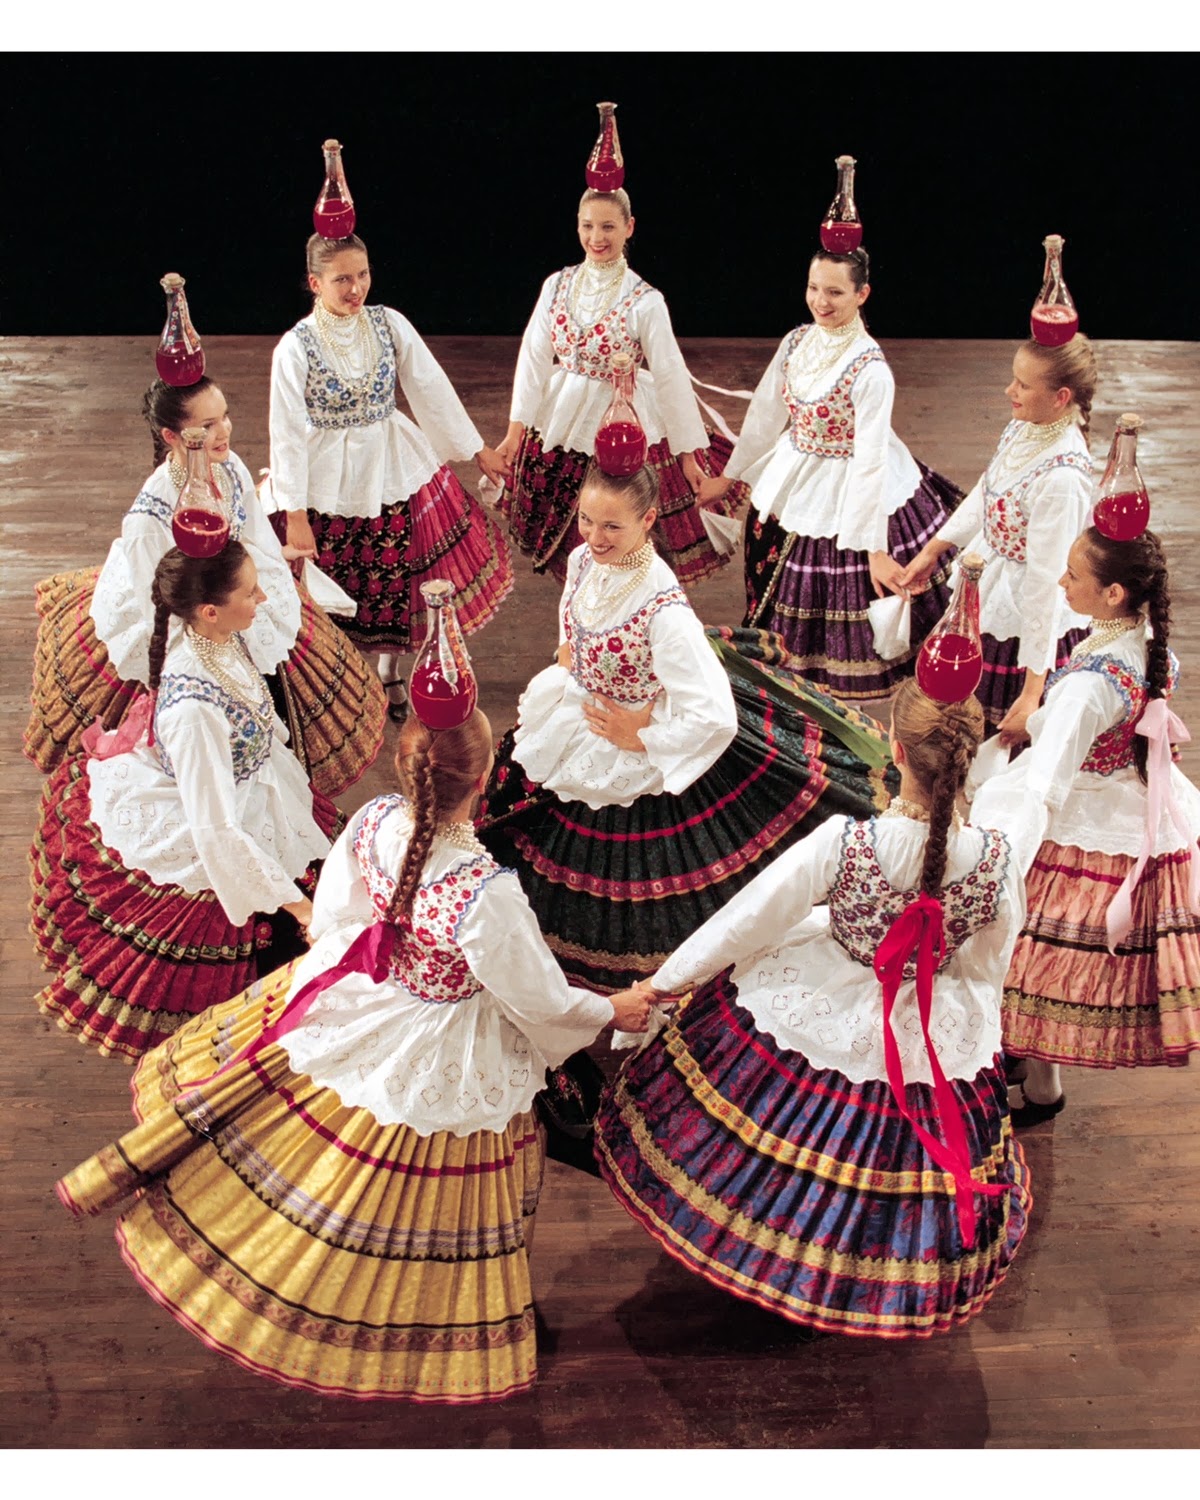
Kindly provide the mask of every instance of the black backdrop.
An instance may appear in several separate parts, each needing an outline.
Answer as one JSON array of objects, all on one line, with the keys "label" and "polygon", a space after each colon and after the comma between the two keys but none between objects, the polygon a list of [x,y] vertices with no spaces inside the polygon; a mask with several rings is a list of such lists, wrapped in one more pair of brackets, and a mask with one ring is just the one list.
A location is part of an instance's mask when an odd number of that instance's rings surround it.
[{"label": "black backdrop", "polygon": [[1181,143],[1194,129],[1195,59],[1189,55],[693,54],[592,54],[192,55],[26,55],[3,64],[7,178],[0,285],[0,331],[12,334],[154,334],[163,314],[157,279],[168,269],[184,273],[200,333],[278,333],[306,311],[301,256],[321,175],[320,141],[330,134],[344,141],[347,175],[375,272],[374,298],[400,307],[425,334],[519,333],[544,275],[579,257],[573,222],[600,98],[615,98],[637,228],[629,254],[636,269],[666,292],[678,333],[701,336],[777,336],[802,317],[805,265],[836,181],[832,158],[845,151],[858,157],[858,201],[873,262],[872,328],[883,337],[1022,337],[1041,275],[1043,235],[1066,235],[1065,269],[1086,333],[1107,338],[1197,338],[1195,186]]}]

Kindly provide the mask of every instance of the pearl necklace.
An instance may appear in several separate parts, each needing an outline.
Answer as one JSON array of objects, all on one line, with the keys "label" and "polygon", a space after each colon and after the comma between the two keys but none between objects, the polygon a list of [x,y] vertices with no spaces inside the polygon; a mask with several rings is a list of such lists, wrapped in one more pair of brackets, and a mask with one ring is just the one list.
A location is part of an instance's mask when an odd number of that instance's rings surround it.
[{"label": "pearl necklace", "polygon": [[378,348],[374,330],[363,307],[351,315],[340,317],[333,315],[318,298],[314,305],[314,322],[320,339],[334,368],[351,394],[359,401],[364,398],[373,378]]},{"label": "pearl necklace", "polygon": [[[644,583],[656,554],[652,543],[648,540],[614,564],[597,564],[593,560],[591,570],[572,598],[571,606],[577,622],[584,631],[595,628],[603,618],[608,617]],[[630,571],[630,578],[614,593],[607,592],[606,586],[615,571]]]},{"label": "pearl necklace", "polygon": [[[266,681],[255,665],[239,635],[235,634],[225,643],[214,641],[187,626],[185,633],[192,650],[209,675],[234,698],[245,706],[261,729],[267,729],[273,718],[274,709]],[[250,684],[230,671],[233,662],[247,666],[252,679]]]},{"label": "pearl necklace", "polygon": [[814,323],[800,341],[790,364],[789,373],[795,382],[810,386],[819,377],[841,363],[852,344],[867,332],[858,313],[847,324],[830,331]]},{"label": "pearl necklace", "polygon": [[1003,459],[1006,467],[1023,470],[1029,467],[1034,459],[1055,442],[1068,428],[1077,423],[1077,413],[1071,412],[1049,424],[1023,423],[1023,430],[1014,437],[1004,450]]},{"label": "pearl necklace", "polygon": [[577,270],[572,279],[568,301],[572,320],[581,331],[593,325],[599,317],[610,310],[616,293],[628,268],[626,258],[622,256],[609,267],[598,268],[586,260]]},{"label": "pearl necklace", "polygon": [[1098,621],[1093,619],[1088,635],[1073,649],[1070,659],[1072,664],[1088,655],[1099,653],[1122,635],[1138,628],[1143,624],[1141,617],[1119,617]]},{"label": "pearl necklace", "polygon": [[435,837],[473,854],[486,854],[486,849],[476,836],[473,823],[468,822],[446,822],[435,827]]},{"label": "pearl necklace", "polygon": [[[215,481],[223,502],[228,506],[232,496],[232,480],[223,463],[209,464],[209,470]],[[172,455],[168,460],[168,477],[178,493],[183,490],[187,478],[187,470],[185,465]]]},{"label": "pearl necklace", "polygon": [[[931,816],[930,809],[900,796],[895,796],[880,817],[904,817],[920,822],[929,823]],[[962,818],[956,808],[952,815],[952,822],[955,829],[962,827]]]}]

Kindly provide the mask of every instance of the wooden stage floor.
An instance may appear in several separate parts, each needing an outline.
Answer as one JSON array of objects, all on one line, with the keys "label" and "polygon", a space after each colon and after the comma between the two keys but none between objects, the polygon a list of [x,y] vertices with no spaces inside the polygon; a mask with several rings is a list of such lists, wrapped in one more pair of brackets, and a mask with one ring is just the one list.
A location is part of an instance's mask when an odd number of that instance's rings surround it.
[{"label": "wooden stage floor", "polygon": [[[1071,1073],[1066,1112],[1025,1135],[1036,1199],[1029,1236],[1006,1283],[971,1327],[933,1341],[805,1340],[788,1323],[717,1293],[664,1256],[595,1179],[550,1163],[532,1265],[542,1325],[537,1390],[496,1407],[448,1409],[321,1399],[256,1378],[208,1351],[141,1293],[119,1259],[108,1220],[71,1222],[52,1194],[58,1176],[130,1126],[126,1068],[79,1045],[37,1015],[32,997],[43,981],[26,929],[27,856],[40,779],[20,754],[34,639],[33,583],[54,571],[100,562],[150,464],[150,438],[137,412],[152,371],[151,338],[0,339],[0,500],[4,530],[0,696],[5,767],[0,853],[11,876],[0,889],[0,1094],[4,1232],[0,1295],[4,1356],[0,1377],[0,1443],[15,1448],[228,1447],[792,1448],[927,1447],[1173,1448],[1200,1444],[1200,1100],[1195,1069]],[[1200,599],[1194,469],[1199,444],[1200,345],[1101,343],[1102,385],[1093,423],[1093,456],[1104,456],[1119,411],[1144,414],[1143,469],[1175,567],[1175,645],[1185,667],[1179,709],[1200,736]],[[898,382],[895,427],[916,454],[967,487],[976,479],[1009,413],[1003,393],[1013,346],[1000,340],[886,343]],[[518,692],[554,649],[557,589],[518,558],[516,591],[495,622],[471,641],[486,707],[498,732],[512,722]],[[213,337],[205,345],[234,417],[234,447],[254,472],[265,463],[269,338]],[[517,340],[446,337],[430,340],[488,441],[502,436]],[[691,369],[719,386],[753,387],[775,340],[684,340]],[[740,576],[734,567],[694,591],[698,610],[708,622],[737,622],[742,612]],[[389,752],[342,803],[349,810],[390,784]],[[1183,768],[1200,778],[1200,746],[1185,749]],[[717,399],[737,425],[740,403]]]}]

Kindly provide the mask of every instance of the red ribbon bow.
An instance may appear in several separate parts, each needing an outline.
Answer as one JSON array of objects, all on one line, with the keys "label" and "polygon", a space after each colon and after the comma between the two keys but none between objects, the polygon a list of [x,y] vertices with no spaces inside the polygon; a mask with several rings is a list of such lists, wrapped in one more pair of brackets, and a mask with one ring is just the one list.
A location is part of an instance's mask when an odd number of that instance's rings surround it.
[{"label": "red ribbon bow", "polygon": [[[923,892],[895,919],[876,951],[874,969],[883,989],[883,1032],[887,1077],[898,1108],[932,1158],[954,1181],[957,1217],[965,1250],[974,1247],[977,1229],[974,1193],[995,1197],[1009,1190],[1002,1184],[982,1184],[973,1180],[962,1109],[945,1075],[930,1036],[934,975],[945,954],[942,904]],[[943,1139],[939,1140],[921,1125],[908,1108],[903,1067],[892,1024],[893,1009],[907,962],[916,953],[916,993],[924,1043],[934,1081],[935,1111]]]}]

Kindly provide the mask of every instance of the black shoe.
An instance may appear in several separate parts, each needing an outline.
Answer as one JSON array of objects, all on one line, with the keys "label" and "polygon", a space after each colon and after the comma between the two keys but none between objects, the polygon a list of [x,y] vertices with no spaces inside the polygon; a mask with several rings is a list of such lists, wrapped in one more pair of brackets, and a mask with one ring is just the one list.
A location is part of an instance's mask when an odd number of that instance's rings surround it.
[{"label": "black shoe", "polygon": [[[401,679],[382,684],[388,695],[388,704],[387,713],[390,720],[397,724],[403,724],[407,718],[409,710],[409,702],[407,684]],[[390,693],[397,688],[401,691],[402,696],[397,700],[393,700]]]},{"label": "black shoe", "polygon": [[1007,1084],[1018,1084],[1024,1081],[1027,1069],[1027,1059],[1005,1053],[1004,1060],[1005,1079]]},{"label": "black shoe", "polygon": [[1022,1098],[1026,1101],[1020,1106],[1010,1110],[1010,1116],[1014,1130],[1036,1125],[1052,1119],[1060,1113],[1066,1105],[1065,1092],[1049,1105],[1027,1100],[1022,1087]]}]

